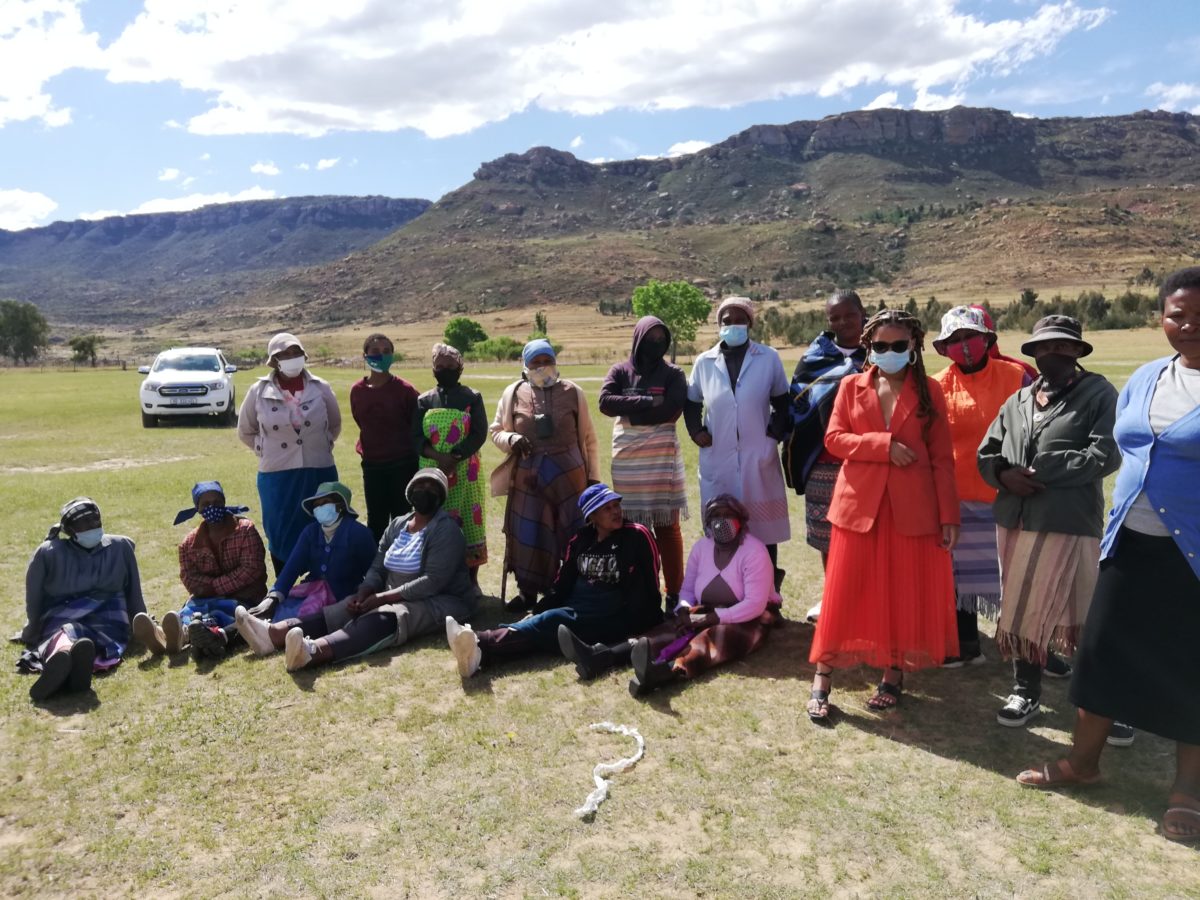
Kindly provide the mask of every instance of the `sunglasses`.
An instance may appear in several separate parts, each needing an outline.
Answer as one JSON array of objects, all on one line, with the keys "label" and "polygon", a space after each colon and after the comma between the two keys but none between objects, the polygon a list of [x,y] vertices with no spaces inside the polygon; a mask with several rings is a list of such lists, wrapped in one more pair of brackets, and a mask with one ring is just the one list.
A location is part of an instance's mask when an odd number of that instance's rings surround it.
[{"label": "sunglasses", "polygon": [[891,342],[877,341],[870,342],[870,349],[876,353],[882,353],[890,351],[895,352],[904,352],[910,349],[910,339],[904,339]]}]

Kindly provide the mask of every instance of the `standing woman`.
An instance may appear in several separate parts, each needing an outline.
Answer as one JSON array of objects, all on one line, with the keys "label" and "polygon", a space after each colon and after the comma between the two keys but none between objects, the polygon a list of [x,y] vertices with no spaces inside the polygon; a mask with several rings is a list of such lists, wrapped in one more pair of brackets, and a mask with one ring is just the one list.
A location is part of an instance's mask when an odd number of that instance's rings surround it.
[{"label": "standing woman", "polygon": [[[862,334],[867,316],[859,295],[854,290],[839,290],[827,299],[825,309],[829,329],[818,335],[797,363],[790,387],[792,431],[783,451],[784,474],[788,484],[796,493],[805,495],[806,543],[820,552],[823,568],[827,562],[831,529],[827,514],[842,461],[825,448],[824,438],[840,381],[847,376],[862,372],[868,354],[862,343]],[[809,621],[816,621],[820,611],[819,602],[807,612]]]},{"label": "standing woman", "polygon": [[938,384],[926,375],[922,355],[924,332],[919,320],[902,310],[885,309],[870,317],[862,337],[869,350],[870,367],[864,373],[843,379],[825,437],[826,447],[843,460],[829,513],[832,531],[821,612],[809,657],[817,666],[807,713],[817,723],[828,718],[832,668],[865,664],[884,668],[883,678],[867,706],[880,711],[900,703],[904,671],[940,665],[945,658],[958,654],[951,555],[959,533],[959,502],[955,485],[952,441],[943,397]]},{"label": "standing woman", "polygon": [[1013,660],[1015,687],[996,717],[999,724],[1018,728],[1040,712],[1042,674],[1050,649],[1073,656],[1095,587],[1103,521],[1103,478],[1117,469],[1121,461],[1113,436],[1117,392],[1103,376],[1083,370],[1077,359],[1092,353],[1092,346],[1082,339],[1082,324],[1069,316],[1051,315],[1038,321],[1021,351],[1034,358],[1042,377],[1007,400],[978,449],[978,467],[985,480],[999,491],[993,507],[998,529],[1002,589],[1001,612],[995,638],[1002,657]]},{"label": "standing woman", "polygon": [[306,352],[298,339],[290,333],[278,333],[270,339],[267,350],[270,373],[256,381],[246,393],[239,412],[238,437],[255,452],[259,460],[257,483],[262,511],[262,521],[275,573],[279,574],[309,519],[300,502],[313,494],[321,483],[339,480],[332,450],[341,430],[342,419],[338,403],[329,384],[306,369]]},{"label": "standing woman", "polygon": [[492,496],[508,497],[504,527],[506,540],[505,567],[515,574],[519,592],[508,606],[511,612],[534,606],[538,593],[550,590],[568,542],[583,523],[577,500],[587,484],[600,482],[599,448],[584,393],[575,383],[560,378],[552,345],[545,338],[528,342],[523,349],[524,370],[521,379],[508,386],[501,396],[490,432],[493,443],[507,458],[490,476]]},{"label": "standing woman", "polygon": [[1114,487],[1114,508],[1103,537],[1100,571],[1069,696],[1078,707],[1073,746],[1067,758],[1018,775],[1019,782],[1036,788],[1091,783],[1099,779],[1099,758],[1115,719],[1177,741],[1176,774],[1160,829],[1171,840],[1200,841],[1200,656],[1195,645],[1200,629],[1200,431],[1200,267],[1190,267],[1167,276],[1160,293],[1164,333],[1175,354],[1147,364],[1135,372],[1119,396],[1114,433],[1123,461]]},{"label": "standing woman", "polygon": [[437,386],[417,397],[416,413],[413,417],[413,444],[421,455],[421,467],[437,467],[447,476],[449,488],[444,510],[462,529],[466,542],[466,561],[473,584],[478,584],[478,570],[487,560],[485,503],[486,493],[482,475],[480,451],[487,437],[488,427],[481,393],[459,383],[464,365],[462,354],[455,348],[443,343],[434,343],[432,350],[432,370]]},{"label": "standing woman", "polygon": [[679,522],[688,515],[682,454],[675,428],[687,398],[687,381],[682,369],[664,359],[671,344],[671,332],[659,318],[646,315],[635,324],[630,358],[610,368],[600,392],[599,409],[603,415],[615,418],[612,445],[612,477],[614,490],[621,495],[625,519],[653,529],[662,562],[666,592],[672,603],[677,600],[684,576],[683,542]]},{"label": "standing woman", "polygon": [[367,508],[368,526],[378,541],[393,519],[412,510],[406,496],[407,487],[418,466],[417,452],[420,446],[413,441],[413,423],[416,418],[417,392],[411,383],[388,372],[394,360],[394,346],[386,335],[377,333],[367,336],[363,346],[363,354],[369,373],[351,387],[350,400],[352,415],[361,430],[356,448],[362,459],[365,504]]},{"label": "standing woman", "polygon": [[942,387],[953,446],[955,475],[960,502],[961,534],[952,554],[957,600],[957,623],[960,652],[943,663],[947,669],[986,661],[980,648],[977,614],[981,610],[993,621],[999,614],[1001,590],[999,557],[992,504],[998,492],[981,477],[976,461],[977,449],[1004,402],[1025,384],[1025,372],[1020,366],[989,355],[997,337],[978,308],[961,306],[952,308],[942,317],[941,332],[932,345],[939,354],[951,360],[951,364],[933,378]]},{"label": "standing woman", "polygon": [[702,508],[718,494],[729,493],[744,504],[749,516],[748,530],[767,546],[775,570],[776,588],[782,581],[783,571],[778,568],[777,545],[791,537],[785,485],[777,445],[789,431],[789,384],[777,351],[747,338],[754,316],[753,302],[747,297],[728,297],[718,307],[720,343],[696,357],[689,382],[684,418],[691,439],[699,446],[700,499]]}]

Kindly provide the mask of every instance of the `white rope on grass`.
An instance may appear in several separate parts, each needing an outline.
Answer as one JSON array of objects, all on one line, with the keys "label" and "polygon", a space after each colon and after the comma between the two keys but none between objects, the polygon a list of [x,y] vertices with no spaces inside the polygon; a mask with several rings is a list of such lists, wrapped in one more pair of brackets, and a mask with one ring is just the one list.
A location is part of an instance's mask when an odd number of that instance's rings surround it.
[{"label": "white rope on grass", "polygon": [[598,763],[593,770],[593,777],[596,787],[587,797],[583,806],[574,811],[579,818],[587,818],[595,814],[599,806],[607,797],[610,780],[605,777],[621,773],[631,769],[644,755],[645,742],[636,728],[607,722],[592,723],[590,730],[600,732],[619,734],[631,737],[637,742],[637,750],[632,756],[609,763]]}]

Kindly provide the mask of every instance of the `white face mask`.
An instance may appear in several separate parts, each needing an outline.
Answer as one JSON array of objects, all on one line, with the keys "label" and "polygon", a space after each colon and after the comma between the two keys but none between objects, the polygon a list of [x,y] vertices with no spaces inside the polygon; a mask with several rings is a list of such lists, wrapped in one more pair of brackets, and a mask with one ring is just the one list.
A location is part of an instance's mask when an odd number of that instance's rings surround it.
[{"label": "white face mask", "polygon": [[301,374],[304,370],[306,362],[305,358],[303,356],[294,358],[281,360],[277,361],[280,373],[286,377],[293,378]]},{"label": "white face mask", "polygon": [[549,388],[558,382],[559,378],[558,370],[556,365],[546,365],[548,366],[535,367],[526,369],[526,377],[532,385],[542,388]]}]

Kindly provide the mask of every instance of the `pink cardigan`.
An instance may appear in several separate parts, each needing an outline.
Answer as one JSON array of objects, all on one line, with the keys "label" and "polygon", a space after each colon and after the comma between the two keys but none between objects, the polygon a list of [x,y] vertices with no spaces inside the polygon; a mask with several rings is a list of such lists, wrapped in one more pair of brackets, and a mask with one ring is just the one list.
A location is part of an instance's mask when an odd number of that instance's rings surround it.
[{"label": "pink cardigan", "polygon": [[780,606],[782,601],[774,586],[774,569],[765,545],[750,533],[744,531],[741,543],[729,564],[722,570],[717,569],[714,559],[715,542],[709,537],[703,537],[694,544],[690,552],[680,593],[679,607],[697,607],[705,588],[719,573],[739,601],[733,605],[715,609],[719,622],[729,624],[755,621],[769,605]]}]

